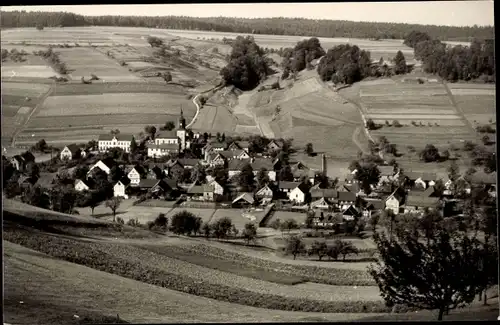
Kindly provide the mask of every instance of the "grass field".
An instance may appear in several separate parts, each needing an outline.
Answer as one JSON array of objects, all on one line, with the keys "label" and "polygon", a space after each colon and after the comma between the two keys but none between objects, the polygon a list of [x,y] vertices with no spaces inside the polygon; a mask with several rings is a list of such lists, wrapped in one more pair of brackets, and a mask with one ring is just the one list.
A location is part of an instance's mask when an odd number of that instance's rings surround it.
[{"label": "grass field", "polygon": [[448,85],[457,105],[463,112],[466,118],[475,126],[489,124],[496,120],[496,105],[495,86],[486,84],[475,84],[457,83],[455,84],[448,84]]},{"label": "grass field", "polygon": [[261,219],[264,211],[247,211],[244,209],[218,209],[213,216],[211,220],[212,223],[216,221],[226,217],[230,219],[237,229],[241,230],[245,228],[245,224],[249,223],[254,222]]},{"label": "grass field", "polygon": [[272,217],[268,220],[267,224],[269,225],[273,222],[278,219],[282,221],[283,222],[289,220],[295,220],[299,225],[303,223],[305,223],[306,218],[306,214],[304,213],[297,212],[279,211],[275,211]]}]

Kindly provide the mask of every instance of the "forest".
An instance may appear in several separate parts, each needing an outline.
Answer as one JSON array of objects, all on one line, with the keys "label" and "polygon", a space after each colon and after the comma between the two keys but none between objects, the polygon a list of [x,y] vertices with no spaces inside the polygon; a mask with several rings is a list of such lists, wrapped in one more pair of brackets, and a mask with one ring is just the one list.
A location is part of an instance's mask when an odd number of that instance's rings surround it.
[{"label": "forest", "polygon": [[415,31],[410,33],[405,37],[404,42],[407,46],[414,48],[415,57],[423,62],[424,71],[428,73],[436,74],[448,81],[468,80],[479,80],[485,82],[495,82],[495,66],[494,39],[487,39],[483,40],[473,39],[470,46],[448,46],[440,41],[421,31]]},{"label": "forest", "polygon": [[84,16],[66,12],[37,12],[14,11],[10,12],[2,12],[0,28],[34,27],[38,26],[49,27],[103,26],[139,27],[173,29],[198,30],[223,32],[265,34],[328,37],[339,37],[373,39],[402,39],[413,31],[418,30],[428,35],[433,39],[444,41],[470,41],[474,38],[483,39],[494,39],[494,26],[486,26],[460,27],[390,23],[359,22],[330,20],[320,20],[297,18],[258,18],[254,19],[221,17],[214,17],[206,18],[167,16],[162,17],[134,16]]}]

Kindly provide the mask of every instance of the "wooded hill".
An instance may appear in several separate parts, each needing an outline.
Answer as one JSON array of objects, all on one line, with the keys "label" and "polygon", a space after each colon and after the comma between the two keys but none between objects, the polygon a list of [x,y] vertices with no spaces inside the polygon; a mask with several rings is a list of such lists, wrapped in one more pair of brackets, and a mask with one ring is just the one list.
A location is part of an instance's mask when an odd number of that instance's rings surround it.
[{"label": "wooded hill", "polygon": [[200,30],[223,32],[265,34],[328,37],[340,37],[374,39],[402,39],[415,29],[427,34],[433,39],[444,41],[470,41],[474,38],[481,39],[494,39],[494,26],[488,26],[460,27],[390,23],[358,22],[331,20],[318,20],[298,18],[260,18],[252,19],[221,17],[204,18],[169,16],[160,17],[134,16],[84,16],[66,12],[37,12],[13,11],[1,13],[2,17],[0,24],[1,28],[32,27],[41,26],[46,27],[103,26],[139,27],[173,29]]}]

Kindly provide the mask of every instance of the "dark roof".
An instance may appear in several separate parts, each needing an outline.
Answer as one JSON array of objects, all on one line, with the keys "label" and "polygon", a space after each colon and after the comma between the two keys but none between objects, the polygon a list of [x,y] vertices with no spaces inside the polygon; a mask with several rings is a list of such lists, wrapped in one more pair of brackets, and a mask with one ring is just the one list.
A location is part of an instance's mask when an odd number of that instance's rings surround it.
[{"label": "dark roof", "polygon": [[342,212],[343,215],[355,216],[359,216],[360,213],[359,212],[356,208],[351,205],[347,209]]},{"label": "dark roof", "polygon": [[380,172],[380,176],[390,176],[394,175],[394,167],[392,166],[378,166],[378,168]]},{"label": "dark roof", "polygon": [[168,177],[164,178],[163,177],[162,182],[163,182],[169,187],[172,189],[176,189],[178,188],[177,181]]},{"label": "dark roof", "polygon": [[202,194],[206,191],[205,190],[203,185],[193,185],[195,186],[191,186],[188,190],[187,193],[192,194]]},{"label": "dark roof", "polygon": [[293,189],[297,187],[302,183],[298,182],[292,182],[282,181],[280,182],[279,183],[279,188],[282,189]]},{"label": "dark roof", "polygon": [[162,143],[164,144],[148,144],[147,147],[153,149],[157,149],[174,150],[178,150],[180,146],[180,144],[166,143]]},{"label": "dark roof", "polygon": [[66,148],[70,151],[72,155],[74,155],[80,151],[81,150],[79,146],[78,145],[73,143],[74,144],[67,145]]},{"label": "dark roof", "polygon": [[228,147],[228,144],[225,142],[210,142],[204,147],[209,148],[222,148],[224,149]]},{"label": "dark roof", "polygon": [[158,138],[164,139],[168,139],[177,138],[177,135],[176,130],[169,130],[171,131],[163,130],[165,131],[161,131],[155,134],[155,139],[160,139]]},{"label": "dark roof", "polygon": [[334,189],[313,189],[315,190],[311,190],[311,197],[314,198],[332,198],[336,199],[338,194],[337,195],[337,191]]},{"label": "dark roof", "polygon": [[34,162],[35,160],[35,156],[29,151],[25,151],[25,152],[21,154],[21,156],[25,161],[26,162]]},{"label": "dark roof", "polygon": [[232,203],[235,203],[241,200],[243,200],[247,202],[248,203],[253,204],[255,200],[254,199],[252,194],[250,193],[243,193],[238,196],[238,197],[234,199]]},{"label": "dark roof", "polygon": [[232,143],[236,144],[240,149],[245,149],[249,147],[250,143],[249,141],[236,141]]},{"label": "dark roof", "polygon": [[114,135],[112,134],[100,134],[98,138],[98,141],[110,141],[114,139],[116,136],[117,141],[132,141],[132,140],[134,137],[134,135],[130,134],[120,134],[122,133]]},{"label": "dark roof", "polygon": [[279,141],[273,140],[272,140],[268,143],[268,147],[269,146],[274,143],[275,144],[280,148],[282,147],[282,145]]},{"label": "dark roof", "polygon": [[352,184],[345,184],[344,187],[346,190],[355,194],[359,192],[360,191],[360,187],[358,183],[354,183]]},{"label": "dark roof", "polygon": [[139,187],[142,188],[151,188],[159,182],[159,180],[157,179],[141,179],[139,183]]},{"label": "dark roof", "polygon": [[409,194],[406,200],[406,206],[428,207],[435,207],[439,202],[439,198],[425,197],[421,195],[417,195],[410,193]]},{"label": "dark roof", "polygon": [[128,177],[124,177],[118,181],[120,182],[124,185],[126,186],[130,184],[131,181],[130,180]]},{"label": "dark roof", "polygon": [[239,149],[236,150],[225,150],[217,152],[217,153],[222,155],[224,158],[229,159],[233,159],[233,157],[237,157],[238,156],[244,152],[246,151]]},{"label": "dark roof", "polygon": [[434,194],[435,190],[434,186],[430,186],[426,188],[420,195],[424,196],[425,197],[429,197]]},{"label": "dark roof", "polygon": [[247,164],[251,164],[251,160],[249,159],[233,159],[228,162],[228,169],[232,171],[241,171],[242,168]]},{"label": "dark roof", "polygon": [[476,172],[471,175],[465,176],[465,180],[473,184],[478,184],[482,183],[487,184],[494,184],[496,183],[497,173],[495,172],[488,174],[481,170]]},{"label": "dark roof", "polygon": [[15,160],[20,163],[24,163],[25,162],[24,158],[20,155],[16,155],[14,156],[10,159]]},{"label": "dark roof", "polygon": [[255,158],[251,165],[254,171],[258,171],[262,169],[263,168],[267,170],[267,171],[271,171],[274,170],[274,166],[275,164],[272,158]]},{"label": "dark roof", "polygon": [[366,202],[366,207],[370,209],[379,210],[383,210],[385,207],[385,201],[376,199],[378,200],[365,200]]},{"label": "dark roof", "polygon": [[101,159],[100,161],[105,164],[108,168],[112,168],[116,163],[114,159],[110,157],[106,157],[108,158]]},{"label": "dark roof", "polygon": [[310,185],[309,185],[305,183],[300,183],[298,186],[299,189],[304,193],[308,193],[310,189]]},{"label": "dark roof", "polygon": [[50,188],[54,186],[55,173],[40,173],[40,177],[37,180],[35,184],[35,185],[39,185],[41,187],[46,188]]},{"label": "dark roof", "polygon": [[190,158],[180,158],[182,159],[178,159],[179,163],[184,166],[196,166],[199,162],[199,160],[198,159]]},{"label": "dark roof", "polygon": [[354,202],[356,199],[356,194],[352,192],[343,191],[339,191],[338,194],[338,200],[341,201],[350,201]]},{"label": "dark roof", "polygon": [[416,172],[408,171],[403,174],[411,180],[415,180],[419,178],[420,178],[425,181],[437,180],[437,175],[434,173],[430,173]]}]

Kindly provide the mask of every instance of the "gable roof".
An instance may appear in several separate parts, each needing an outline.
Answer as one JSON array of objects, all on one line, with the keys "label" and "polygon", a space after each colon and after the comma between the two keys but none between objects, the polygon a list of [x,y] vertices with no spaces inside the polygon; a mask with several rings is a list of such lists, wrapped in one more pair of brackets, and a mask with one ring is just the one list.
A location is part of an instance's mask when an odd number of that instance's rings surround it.
[{"label": "gable roof", "polygon": [[437,206],[439,202],[439,198],[427,197],[421,196],[423,195],[417,195],[410,193],[409,194],[406,200],[406,206],[428,207],[433,207]]},{"label": "gable roof", "polygon": [[199,162],[199,160],[194,158],[179,158],[181,159],[177,159],[179,163],[183,166],[188,166],[192,167],[196,166]]},{"label": "gable roof", "polygon": [[16,155],[12,157],[11,160],[15,160],[20,163],[24,163],[25,162],[24,158],[20,155]]},{"label": "gable roof", "polygon": [[419,178],[420,178],[425,181],[437,180],[437,176],[435,173],[431,173],[419,172],[408,171],[403,174],[411,180],[416,180]]},{"label": "gable roof", "polygon": [[121,182],[124,186],[128,186],[131,182],[129,178],[128,177],[124,177],[118,181],[115,185],[119,182]]},{"label": "gable roof", "polygon": [[176,130],[172,130],[168,131],[166,129],[155,134],[155,139],[174,139],[178,138]]},{"label": "gable roof", "polygon": [[263,187],[256,192],[256,195],[267,195],[267,193],[265,193],[271,191],[273,194],[273,190],[267,185]]},{"label": "gable roof", "polygon": [[268,158],[255,158],[251,164],[252,167],[254,171],[258,171],[262,169],[263,168],[267,170],[268,171],[274,171],[275,161],[272,160],[274,159]]},{"label": "gable roof", "polygon": [[228,170],[233,171],[241,171],[241,170],[246,164],[250,164],[251,166],[251,160],[249,159],[233,159],[228,162]]},{"label": "gable roof", "polygon": [[390,176],[394,175],[394,167],[392,166],[378,166],[378,168],[380,172],[380,176]]},{"label": "gable roof", "polygon": [[279,183],[279,188],[282,189],[293,189],[297,187],[302,183],[300,182],[294,182],[282,181],[280,182]]},{"label": "gable roof", "polygon": [[241,149],[245,149],[249,148],[250,142],[248,141],[235,141],[231,144],[237,145],[236,146]]},{"label": "gable roof", "polygon": [[339,191],[338,194],[338,200],[341,201],[350,201],[354,202],[356,199],[356,194],[352,192],[343,191]]},{"label": "gable roof", "polygon": [[239,201],[243,200],[247,202],[248,203],[253,204],[255,200],[254,199],[252,194],[250,193],[242,193],[236,198],[232,201],[233,204]]},{"label": "gable roof", "polygon": [[120,133],[115,135],[113,134],[100,134],[98,138],[98,141],[109,141],[113,140],[116,136],[117,141],[132,141],[132,140],[134,137],[134,135],[130,134],[122,134]]},{"label": "gable roof", "polygon": [[141,179],[138,186],[141,188],[151,188],[155,186],[161,180],[155,179]]},{"label": "gable roof", "polygon": [[282,145],[279,141],[272,139],[268,144],[267,146],[269,147],[273,144],[274,144],[278,147],[281,148],[282,146]]},{"label": "gable roof", "polygon": [[385,209],[385,201],[380,199],[365,199],[366,205],[367,208],[370,209],[377,210],[381,210]]},{"label": "gable roof", "polygon": [[40,175],[36,182],[35,181],[35,185],[39,185],[40,187],[47,188],[51,188],[55,185],[54,182],[55,177],[55,173],[40,173]]},{"label": "gable roof", "polygon": [[429,197],[434,194],[435,190],[434,186],[430,186],[428,187],[421,193],[419,194],[425,197]]},{"label": "gable roof", "polygon": [[205,191],[205,189],[203,185],[193,185],[191,186],[190,186],[187,192],[187,193],[192,194],[203,194]]},{"label": "gable roof", "polygon": [[324,207],[328,208],[330,204],[324,199],[326,198],[321,197],[321,198],[315,201],[311,202],[310,207],[313,208],[317,208]]},{"label": "gable roof", "polygon": [[337,192],[335,189],[318,189],[320,188],[311,190],[311,197],[314,198],[337,198],[338,193]]},{"label": "gable roof", "polygon": [[99,161],[103,163],[106,166],[111,169],[116,163],[114,159],[110,157],[109,157],[102,159],[95,163],[96,166]]},{"label": "gable roof", "polygon": [[178,150],[180,146],[180,144],[178,143],[168,143],[156,144],[152,143],[154,144],[149,144],[148,143],[147,148],[154,149],[175,150]]},{"label": "gable roof", "polygon": [[345,209],[342,213],[343,216],[359,216],[360,213],[359,212],[356,208],[351,205],[349,207]]},{"label": "gable roof", "polygon": [[68,145],[64,148],[68,148],[68,149],[71,153],[73,155],[77,154],[81,149],[80,148],[77,144],[73,143],[73,144]]}]

